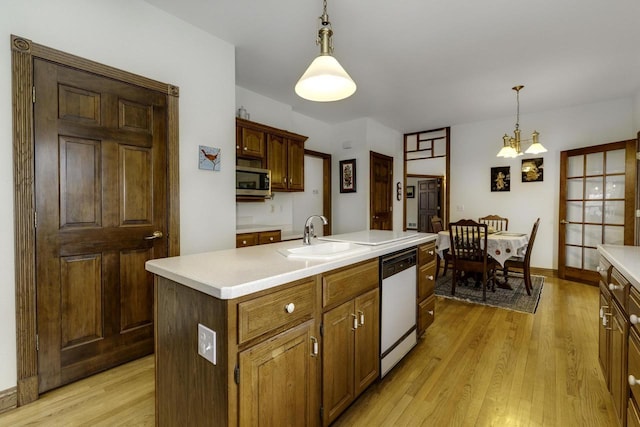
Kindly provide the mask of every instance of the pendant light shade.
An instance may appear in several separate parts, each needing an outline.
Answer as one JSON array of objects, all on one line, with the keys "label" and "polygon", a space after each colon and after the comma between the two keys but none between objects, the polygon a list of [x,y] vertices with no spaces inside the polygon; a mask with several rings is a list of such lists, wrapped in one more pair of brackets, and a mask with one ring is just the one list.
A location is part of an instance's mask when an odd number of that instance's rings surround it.
[{"label": "pendant light shade", "polygon": [[296,84],[295,88],[295,92],[301,97],[308,100],[320,102],[326,102],[344,99],[352,95],[356,90],[356,84],[344,69],[334,57],[330,55],[321,55],[316,57]]},{"label": "pendant light shade", "polygon": [[319,17],[320,26],[316,42],[320,47],[320,55],[314,59],[295,86],[295,92],[301,97],[308,100],[319,102],[328,102],[344,99],[352,95],[356,90],[356,85],[349,75],[339,63],[332,55],[333,51],[332,39],[331,38],[333,33],[326,9],[326,0],[323,3],[324,7],[322,16]]}]

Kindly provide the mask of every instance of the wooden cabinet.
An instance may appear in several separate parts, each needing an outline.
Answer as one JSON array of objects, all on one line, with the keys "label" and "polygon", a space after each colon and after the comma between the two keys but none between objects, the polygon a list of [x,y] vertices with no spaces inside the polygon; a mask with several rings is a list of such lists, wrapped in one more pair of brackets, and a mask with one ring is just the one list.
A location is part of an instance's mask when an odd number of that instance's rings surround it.
[{"label": "wooden cabinet", "polygon": [[331,272],[323,275],[323,304],[325,308],[322,318],[323,342],[323,355],[322,359],[323,373],[322,409],[323,425],[330,425],[379,375],[379,347],[380,343],[379,318],[379,304],[378,261],[374,260]]},{"label": "wooden cabinet", "polygon": [[255,125],[251,122],[244,120],[236,119],[236,156],[240,158],[261,159],[265,158],[265,139],[266,135],[264,129]]},{"label": "wooden cabinet", "polygon": [[304,144],[307,137],[284,130],[237,118],[236,123],[236,148],[237,164],[255,167],[263,167],[271,170],[271,181],[272,191],[304,191]]},{"label": "wooden cabinet", "polygon": [[633,425],[633,420],[627,420],[637,414],[637,402],[634,391],[630,384],[628,375],[637,370],[640,376],[640,345],[635,324],[640,316],[640,295],[616,268],[613,268],[605,258],[601,257],[598,268],[600,276],[599,333],[598,357],[620,426]]},{"label": "wooden cabinet", "polygon": [[267,141],[267,169],[271,170],[271,177],[272,191],[304,191],[304,143],[306,138],[295,137],[281,134],[269,134]]},{"label": "wooden cabinet", "polygon": [[312,401],[314,382],[314,360],[319,355],[314,352],[314,321],[308,321],[239,353],[240,378],[239,389],[239,426],[262,426],[313,425],[317,424],[317,414],[313,410],[314,406]]},{"label": "wooden cabinet", "polygon": [[429,242],[418,247],[417,292],[417,335],[421,336],[425,331],[433,322],[435,318],[435,283],[436,261],[435,242]]},{"label": "wooden cabinet", "polygon": [[236,248],[280,242],[281,240],[281,230],[272,230],[268,231],[247,233],[240,233],[236,234]]}]

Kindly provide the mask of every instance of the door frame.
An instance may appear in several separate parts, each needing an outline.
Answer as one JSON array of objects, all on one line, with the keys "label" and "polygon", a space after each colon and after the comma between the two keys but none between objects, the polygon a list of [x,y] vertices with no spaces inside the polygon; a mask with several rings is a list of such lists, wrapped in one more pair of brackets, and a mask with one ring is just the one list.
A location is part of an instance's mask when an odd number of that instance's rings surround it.
[{"label": "door frame", "polygon": [[323,215],[328,219],[328,224],[323,226],[323,235],[327,236],[332,234],[332,218],[331,214],[332,210],[331,199],[331,155],[324,153],[307,149],[304,149],[304,155],[307,156],[314,157],[322,159],[323,163]]},{"label": "door frame", "polygon": [[[441,186],[440,191],[439,203],[440,205],[441,218],[443,221],[443,225],[447,226],[449,221],[448,210],[444,204],[444,199],[448,197],[443,190],[445,189],[446,185],[446,177],[442,175],[414,174],[409,174],[405,173],[404,180],[404,187],[406,190],[407,184],[407,178],[414,178],[428,180],[439,180]],[[404,208],[403,231],[407,231],[407,223],[406,216],[407,211],[406,204],[407,200],[406,193],[403,197]]]},{"label": "door frame", "polygon": [[167,206],[168,256],[179,255],[179,163],[178,107],[179,87],[163,83],[34,43],[31,40],[11,34],[12,78],[13,151],[14,197],[14,228],[17,370],[17,405],[21,406],[38,399],[37,326],[36,317],[35,198],[34,136],[33,132],[34,118],[33,105],[34,93],[33,59],[38,58],[167,94]]},{"label": "door frame", "polygon": [[389,190],[388,196],[391,206],[389,206],[390,218],[389,222],[391,227],[389,230],[393,230],[393,180],[394,158],[390,156],[381,153],[370,151],[369,160],[369,220],[368,225],[370,230],[372,229],[373,223],[374,198],[375,194],[373,190],[373,186],[375,173],[373,168],[374,158],[376,158],[390,162],[391,166],[390,168],[391,174]]}]

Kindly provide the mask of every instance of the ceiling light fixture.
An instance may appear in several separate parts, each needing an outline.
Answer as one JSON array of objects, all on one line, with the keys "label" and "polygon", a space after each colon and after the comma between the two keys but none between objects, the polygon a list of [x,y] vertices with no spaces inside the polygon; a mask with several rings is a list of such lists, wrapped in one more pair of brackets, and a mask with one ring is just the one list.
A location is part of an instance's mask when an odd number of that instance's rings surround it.
[{"label": "ceiling light fixture", "polygon": [[356,84],[344,69],[332,55],[333,51],[332,37],[333,33],[327,12],[327,1],[323,0],[323,13],[319,18],[319,24],[318,37],[315,44],[320,45],[320,55],[314,59],[295,86],[295,92],[301,97],[308,100],[320,102],[325,102],[341,100],[351,96],[356,90]]},{"label": "ceiling light fixture", "polygon": [[[519,126],[519,91],[525,87],[523,85],[519,85],[512,88],[516,92],[517,102],[517,115],[514,133],[514,137],[509,137],[506,133],[503,137],[503,146],[496,157],[513,158],[524,154],[521,149],[521,142],[527,142],[530,140],[521,140]],[[548,151],[539,141],[539,133],[534,130],[531,141],[533,141],[531,145],[525,152],[528,154],[538,154]]]}]

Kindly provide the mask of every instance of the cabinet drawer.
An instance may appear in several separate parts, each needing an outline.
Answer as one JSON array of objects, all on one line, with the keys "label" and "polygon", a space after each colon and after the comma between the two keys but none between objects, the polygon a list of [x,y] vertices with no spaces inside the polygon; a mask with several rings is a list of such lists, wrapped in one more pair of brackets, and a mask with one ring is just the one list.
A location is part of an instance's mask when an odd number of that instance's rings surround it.
[{"label": "cabinet drawer", "polygon": [[604,283],[608,284],[611,265],[603,256],[599,256],[599,263],[596,269],[598,269],[597,270],[601,277],[601,281]]},{"label": "cabinet drawer", "polygon": [[627,300],[629,293],[630,285],[624,277],[614,268],[611,269],[609,284],[608,285],[613,297],[624,310],[627,311]]},{"label": "cabinet drawer", "polygon": [[435,288],[435,261],[433,261],[428,264],[421,266],[418,271],[418,300],[421,301],[425,298],[434,294]]},{"label": "cabinet drawer", "polygon": [[640,322],[640,293],[635,287],[631,286],[630,287],[628,301],[628,309],[627,314],[628,314],[631,327],[635,328],[637,332],[640,332],[640,323],[635,324],[631,321],[632,317],[630,316],[634,315],[637,317],[636,322]]},{"label": "cabinet drawer", "polygon": [[327,307],[333,305],[346,301],[372,288],[379,286],[379,264],[378,259],[373,259],[362,263],[336,270],[323,274],[322,280],[323,292],[323,307]]},{"label": "cabinet drawer", "polygon": [[240,234],[236,234],[236,248],[238,248],[257,245],[258,243],[258,235],[255,233],[244,233]]},{"label": "cabinet drawer", "polygon": [[418,306],[418,333],[420,334],[430,326],[433,322],[435,318],[435,295],[432,296],[421,302]]},{"label": "cabinet drawer", "polygon": [[419,265],[423,265],[427,264],[431,262],[435,262],[436,253],[435,244],[435,240],[434,242],[430,242],[419,246],[418,255],[418,259]]},{"label": "cabinet drawer", "polygon": [[256,298],[238,304],[238,340],[240,344],[283,326],[304,318],[312,318],[315,307],[314,300],[315,279],[308,279],[298,285]]},{"label": "cabinet drawer", "polygon": [[258,233],[258,244],[264,244],[280,242],[281,240],[281,231],[279,230],[273,230],[275,231],[270,231],[262,232]]},{"label": "cabinet drawer", "polygon": [[[633,375],[640,382],[640,337],[635,330],[631,330],[629,335],[628,352],[628,368],[627,372],[628,376]],[[632,399],[639,403],[640,399],[640,384],[631,386],[630,388]]]}]

